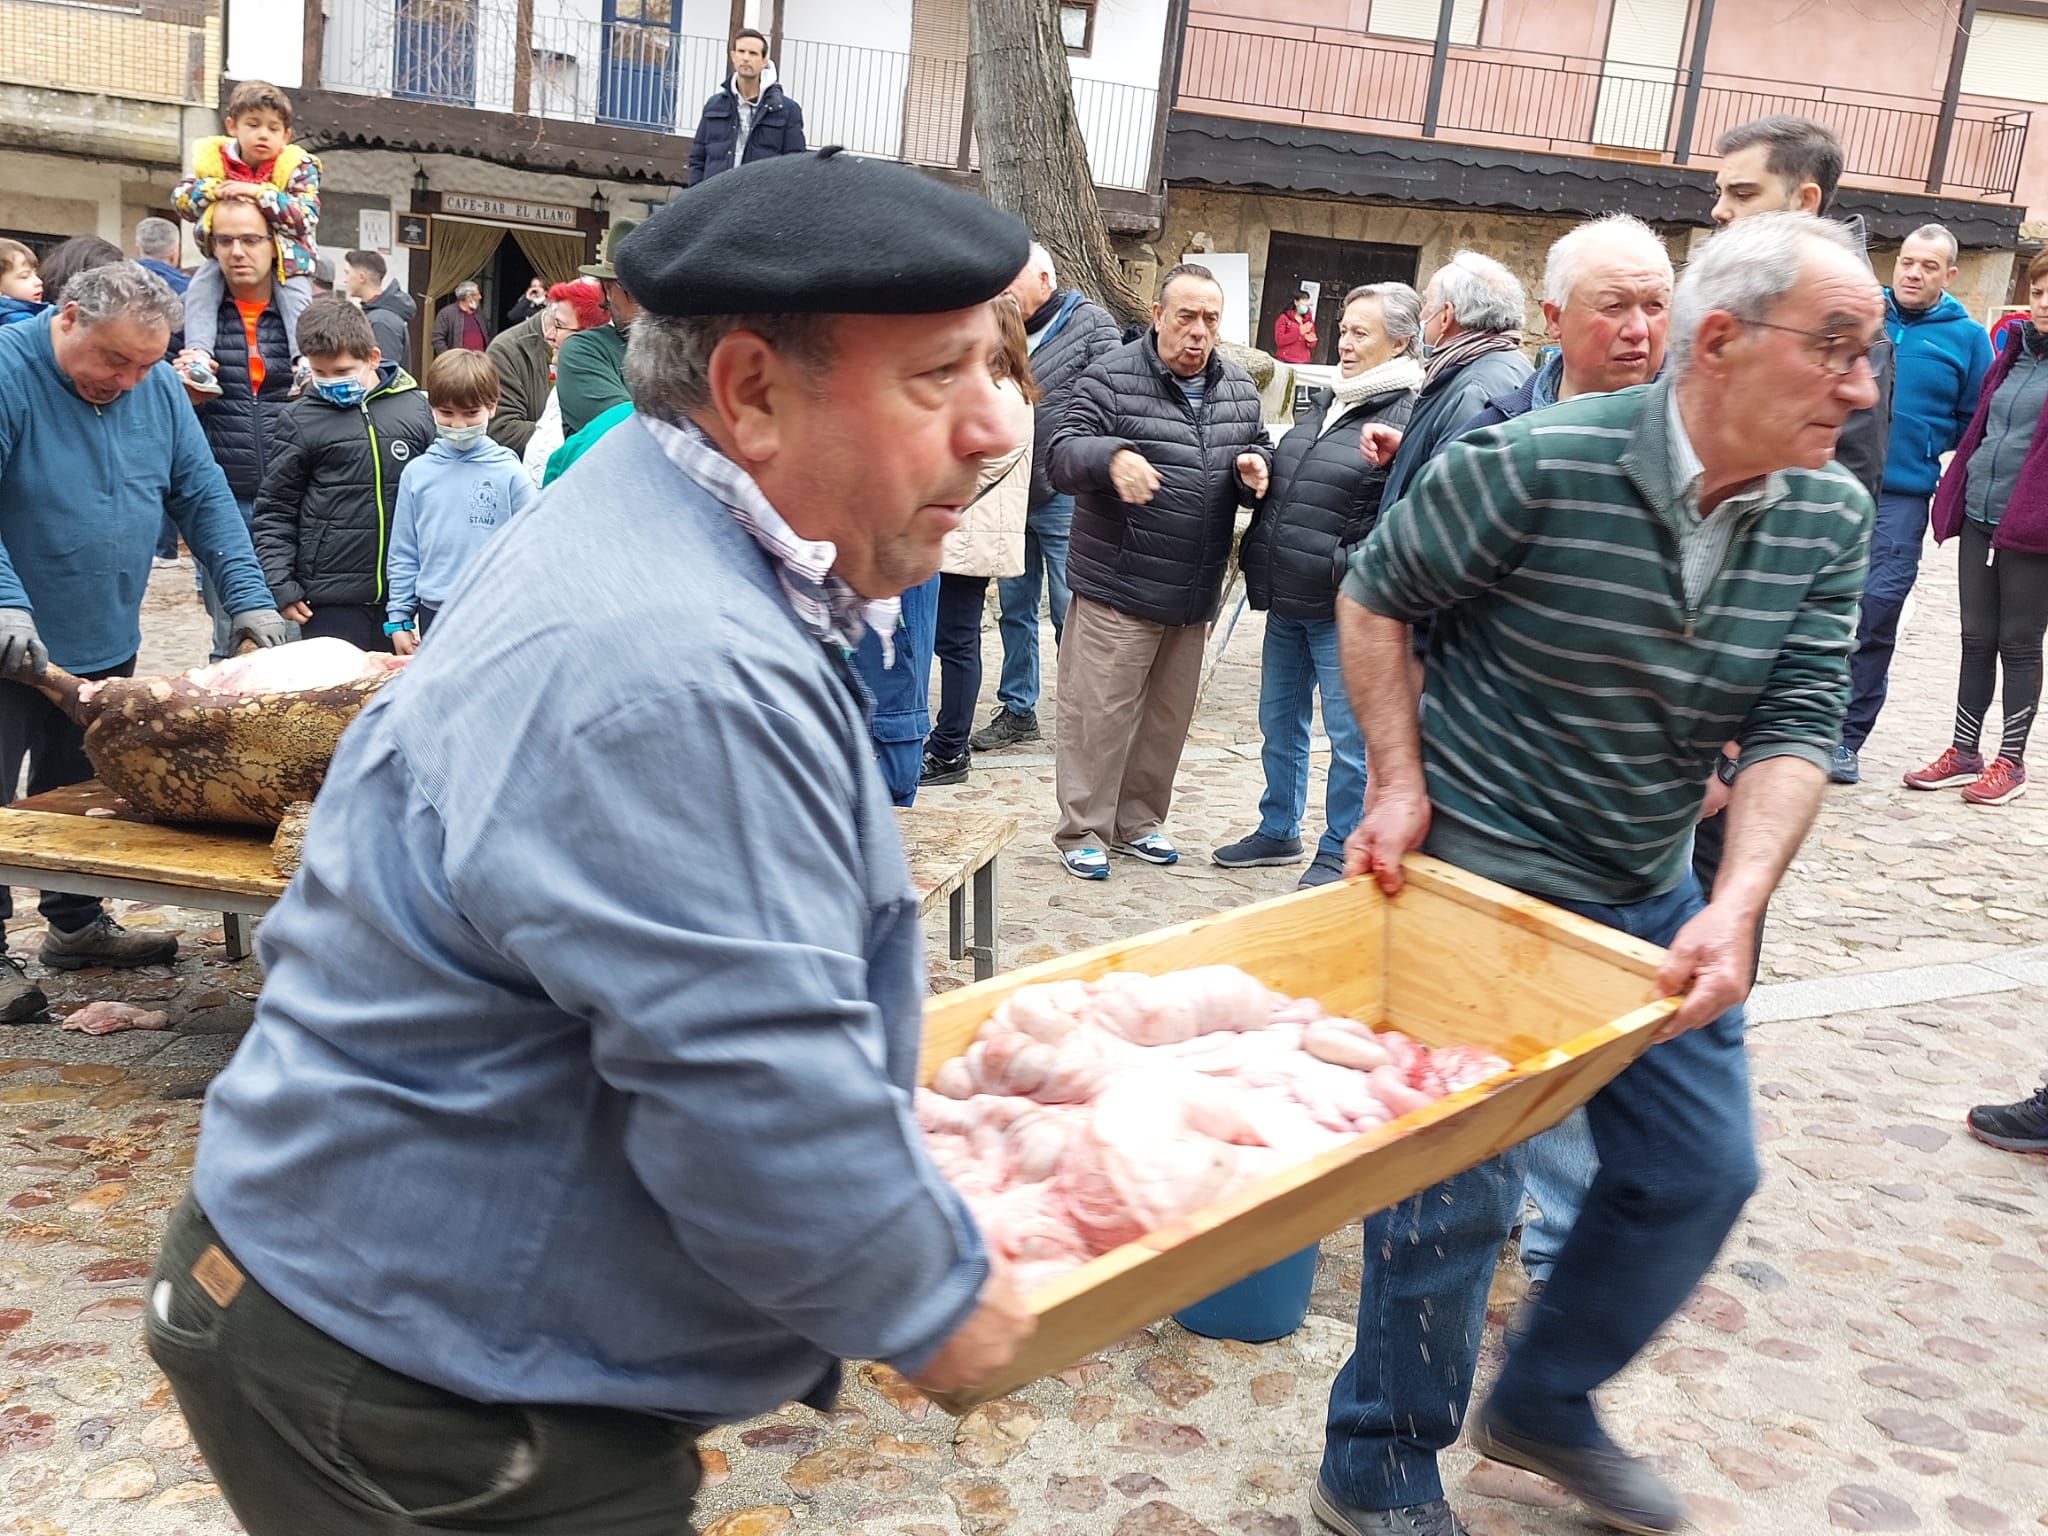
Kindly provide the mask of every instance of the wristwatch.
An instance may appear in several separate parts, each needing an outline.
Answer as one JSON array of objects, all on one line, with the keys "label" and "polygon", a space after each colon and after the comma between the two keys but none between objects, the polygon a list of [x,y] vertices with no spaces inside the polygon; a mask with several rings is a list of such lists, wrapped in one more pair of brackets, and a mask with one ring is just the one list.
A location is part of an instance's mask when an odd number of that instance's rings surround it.
[{"label": "wristwatch", "polygon": [[1715,775],[1723,785],[1732,785],[1735,781],[1739,770],[1738,759],[1722,754],[1718,756],[1715,768]]}]

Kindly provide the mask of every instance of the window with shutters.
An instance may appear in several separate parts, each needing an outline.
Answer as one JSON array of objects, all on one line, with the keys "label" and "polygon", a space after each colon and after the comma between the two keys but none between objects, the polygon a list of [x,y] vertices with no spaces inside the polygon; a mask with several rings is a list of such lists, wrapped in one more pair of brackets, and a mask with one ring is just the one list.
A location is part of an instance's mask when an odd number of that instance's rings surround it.
[{"label": "window with shutters", "polygon": [[2028,101],[2048,101],[2048,20],[2035,17],[1979,11],[1973,23],[1960,87],[1963,94]]},{"label": "window with shutters", "polygon": [[[1378,34],[1433,42],[1437,33],[1441,10],[1440,0],[1371,0],[1369,30]],[[1478,43],[1485,0],[1454,0],[1451,40],[1455,45],[1474,46]]]}]

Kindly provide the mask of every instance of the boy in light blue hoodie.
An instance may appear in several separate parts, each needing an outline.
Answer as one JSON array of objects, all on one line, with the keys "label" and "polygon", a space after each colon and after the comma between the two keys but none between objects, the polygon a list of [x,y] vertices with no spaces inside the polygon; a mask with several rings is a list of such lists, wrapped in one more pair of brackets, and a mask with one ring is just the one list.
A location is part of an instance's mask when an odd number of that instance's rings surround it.
[{"label": "boy in light blue hoodie", "polygon": [[43,285],[35,252],[24,243],[11,239],[0,239],[0,326],[32,320],[50,307],[43,301]]},{"label": "boy in light blue hoodie", "polygon": [[400,484],[386,569],[388,594],[386,630],[398,655],[412,654],[474,555],[498,529],[539,497],[518,456],[486,435],[487,424],[499,401],[500,381],[495,367],[483,353],[454,349],[434,359],[427,372],[427,391],[438,431],[437,440],[407,472]]}]

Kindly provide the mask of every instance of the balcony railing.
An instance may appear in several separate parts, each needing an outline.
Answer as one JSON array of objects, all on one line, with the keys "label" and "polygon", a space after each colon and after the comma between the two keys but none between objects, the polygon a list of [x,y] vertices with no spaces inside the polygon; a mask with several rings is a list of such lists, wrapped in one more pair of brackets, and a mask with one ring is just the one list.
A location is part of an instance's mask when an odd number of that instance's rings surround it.
[{"label": "balcony railing", "polygon": [[219,0],[111,0],[107,3],[68,3],[64,0],[0,0],[0,81],[85,94],[184,105],[212,104],[215,93]]},{"label": "balcony railing", "polygon": [[[322,39],[321,86],[327,89],[671,133],[692,133],[699,111],[727,72],[726,41],[633,22],[609,22],[535,14],[522,64],[517,10],[461,0],[332,0]],[[922,165],[976,167],[967,61],[789,38],[782,45],[779,82],[802,105],[808,142]],[[1074,97],[1095,180],[1103,187],[1144,190],[1149,182],[1156,122],[1157,91],[1077,78]]]},{"label": "balcony railing", "polygon": [[1691,72],[1513,50],[1451,49],[1432,101],[1432,51],[1366,40],[1363,34],[1294,36],[1205,25],[1187,27],[1177,106],[1336,128],[1431,136],[1564,153],[1616,152],[1683,163],[1710,157],[1723,131],[1771,113],[1796,113],[1826,123],[1843,141],[1847,177],[1918,188],[1932,177],[1941,187],[1996,199],[2015,196],[2031,113],[1961,104],[1938,166],[1939,104],[1932,100],[1708,73],[1702,76],[1690,125],[1684,109]]}]

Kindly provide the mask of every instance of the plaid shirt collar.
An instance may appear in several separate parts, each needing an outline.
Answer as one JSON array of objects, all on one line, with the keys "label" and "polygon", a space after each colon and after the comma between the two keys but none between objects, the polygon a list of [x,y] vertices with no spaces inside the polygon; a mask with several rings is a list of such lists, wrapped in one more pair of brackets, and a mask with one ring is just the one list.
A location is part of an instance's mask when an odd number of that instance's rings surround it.
[{"label": "plaid shirt collar", "polygon": [[893,665],[893,640],[900,616],[900,599],[865,600],[831,570],[837,551],[833,542],[806,540],[795,534],[748,474],[718,450],[693,422],[672,423],[642,414],[640,418],[674,465],[699,487],[720,501],[770,558],[787,599],[802,625],[817,639],[849,651],[857,647],[863,629],[872,629],[881,640],[885,667]]}]

